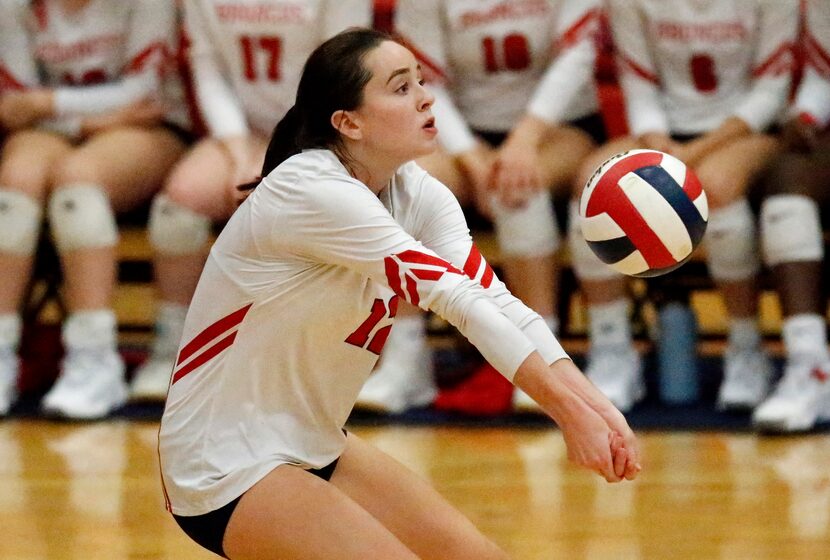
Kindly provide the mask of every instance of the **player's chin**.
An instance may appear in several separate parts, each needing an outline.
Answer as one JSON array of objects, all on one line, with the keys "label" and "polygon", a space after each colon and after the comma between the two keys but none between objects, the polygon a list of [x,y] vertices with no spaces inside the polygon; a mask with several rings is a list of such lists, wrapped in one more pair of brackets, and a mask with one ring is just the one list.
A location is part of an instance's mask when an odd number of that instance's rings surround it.
[{"label": "player's chin", "polygon": [[438,142],[435,134],[428,134],[422,141],[418,143],[418,150],[420,153],[415,157],[421,157],[432,154],[438,147]]}]

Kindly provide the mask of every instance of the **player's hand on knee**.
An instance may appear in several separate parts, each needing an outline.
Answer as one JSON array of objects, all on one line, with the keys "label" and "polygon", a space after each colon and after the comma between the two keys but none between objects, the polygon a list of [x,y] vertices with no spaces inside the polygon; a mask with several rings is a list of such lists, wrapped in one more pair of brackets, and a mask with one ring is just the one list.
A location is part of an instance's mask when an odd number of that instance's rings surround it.
[{"label": "player's hand on knee", "polygon": [[498,152],[490,181],[493,191],[503,205],[512,208],[521,207],[533,193],[537,192],[542,186],[542,173],[537,153],[534,147],[524,147],[508,143]]}]

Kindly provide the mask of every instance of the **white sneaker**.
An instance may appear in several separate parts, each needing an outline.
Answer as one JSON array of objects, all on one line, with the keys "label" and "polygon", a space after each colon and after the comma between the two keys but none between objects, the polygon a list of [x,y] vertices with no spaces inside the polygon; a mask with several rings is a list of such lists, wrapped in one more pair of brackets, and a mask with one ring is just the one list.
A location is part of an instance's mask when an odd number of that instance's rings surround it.
[{"label": "white sneaker", "polygon": [[42,400],[41,407],[45,413],[75,419],[93,419],[102,418],[123,405],[127,399],[127,386],[124,379],[125,367],[122,359],[118,353],[108,348],[84,348],[70,351],[62,362],[60,375],[54,385]]},{"label": "white sneaker", "polygon": [[544,414],[544,410],[540,406],[540,405],[522,390],[515,386],[512,396],[512,404],[513,410],[517,412],[528,413]]},{"label": "white sneaker", "polygon": [[819,419],[830,419],[830,363],[817,364],[808,360],[794,360],[786,364],[783,376],[772,395],[763,402],[753,413],[753,422],[756,427],[764,431],[787,432],[805,431],[811,429]]},{"label": "white sneaker", "polygon": [[362,388],[355,405],[358,408],[396,414],[412,408],[424,407],[433,403],[437,394],[431,364],[431,352],[427,344],[423,316],[408,316],[399,318],[394,325],[385,345],[380,359],[374,371]]},{"label": "white sneaker", "polygon": [[753,409],[762,402],[769,392],[773,374],[773,366],[767,354],[759,347],[747,350],[739,350],[728,348],[724,355],[724,376],[718,393],[717,406],[720,410],[749,410]]},{"label": "white sneaker", "polygon": [[0,417],[7,415],[9,411],[17,399],[18,395],[17,387],[19,368],[19,357],[13,352],[0,351]]},{"label": "white sneaker", "polygon": [[155,334],[148,360],[137,369],[130,384],[130,395],[132,400],[153,401],[159,401],[163,402],[166,398],[172,374],[176,361],[179,343],[181,338],[187,312],[187,306],[165,302],[161,302],[157,314],[155,328]]},{"label": "white sneaker", "polygon": [[589,353],[586,375],[607,398],[622,412],[626,412],[645,397],[645,385],[642,374],[642,361],[641,357],[634,347],[629,345],[623,346],[612,345],[608,346],[592,347]]},{"label": "white sneaker", "polygon": [[130,399],[137,401],[159,401],[163,402],[166,398],[173,369],[175,365],[175,359],[151,355],[146,362],[137,369],[130,384]]},{"label": "white sneaker", "polygon": [[437,389],[434,382],[431,368],[427,367],[422,363],[411,363],[407,360],[396,359],[396,355],[386,355],[364,385],[360,392],[355,407],[359,408],[394,414],[401,413],[409,409],[423,407],[432,404],[437,394]]}]

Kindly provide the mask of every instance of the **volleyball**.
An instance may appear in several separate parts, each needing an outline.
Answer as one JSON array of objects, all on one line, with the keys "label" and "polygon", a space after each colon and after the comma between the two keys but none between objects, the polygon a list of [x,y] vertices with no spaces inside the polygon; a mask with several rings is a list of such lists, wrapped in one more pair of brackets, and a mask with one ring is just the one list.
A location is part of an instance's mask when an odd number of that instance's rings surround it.
[{"label": "volleyball", "polygon": [[674,270],[688,260],[704,236],[708,218],[708,205],[706,195],[693,171],[677,158],[659,151],[642,149],[624,152],[611,157],[596,170],[582,192],[579,207],[579,216],[581,231],[590,248],[601,260],[619,272],[629,276],[644,277],[658,276]]}]

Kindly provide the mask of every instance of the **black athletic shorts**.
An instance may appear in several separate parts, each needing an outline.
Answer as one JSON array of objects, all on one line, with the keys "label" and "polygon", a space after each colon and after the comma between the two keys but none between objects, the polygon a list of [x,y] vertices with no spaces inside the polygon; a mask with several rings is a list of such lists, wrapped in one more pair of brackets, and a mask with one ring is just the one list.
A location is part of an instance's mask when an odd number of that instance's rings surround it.
[{"label": "black athletic shorts", "polygon": [[[205,514],[194,516],[181,516],[173,514],[174,519],[186,534],[199,545],[222,557],[227,558],[222,545],[225,532],[231,516],[242,496],[239,496],[223,507]],[[309,473],[328,481],[333,474],[339,459],[335,459],[331,464],[318,469],[308,469]]]},{"label": "black athletic shorts", "polygon": [[198,139],[197,134],[175,123],[168,121],[163,121],[161,124],[162,128],[166,129],[174,135],[187,146],[193,145]]},{"label": "black athletic shorts", "polygon": [[[598,145],[604,144],[608,139],[603,119],[599,113],[595,113],[563,124],[579,129],[588,134],[594,141]],[[477,129],[473,129],[474,134],[483,140],[492,147],[497,147],[504,141],[507,136],[507,132],[497,131],[488,131]]]}]

